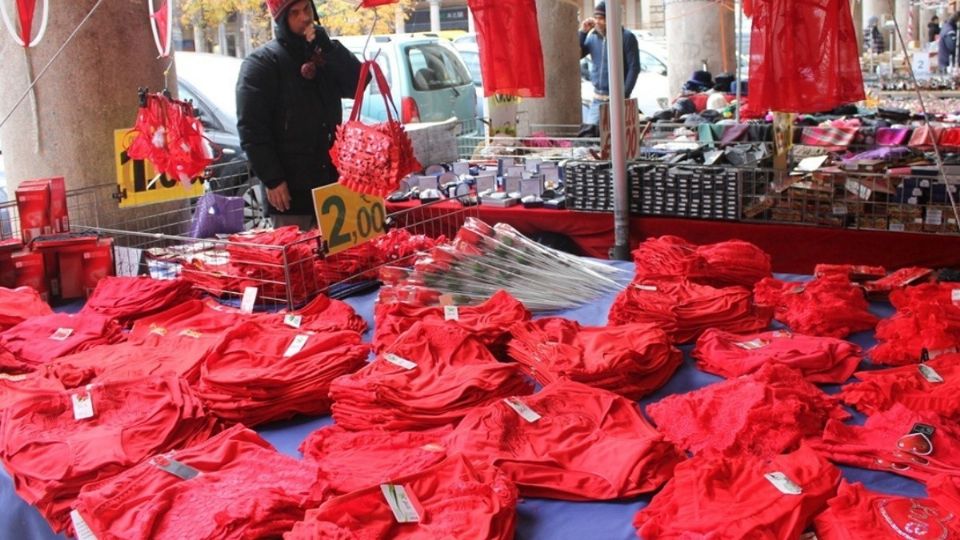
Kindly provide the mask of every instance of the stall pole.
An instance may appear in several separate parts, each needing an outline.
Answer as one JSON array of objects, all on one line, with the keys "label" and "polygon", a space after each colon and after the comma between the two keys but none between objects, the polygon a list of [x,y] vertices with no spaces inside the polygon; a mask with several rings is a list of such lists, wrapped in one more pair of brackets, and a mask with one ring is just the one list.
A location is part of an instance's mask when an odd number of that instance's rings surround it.
[{"label": "stall pole", "polygon": [[736,96],[737,106],[735,110],[735,119],[738,124],[741,118],[742,98],[742,68],[741,63],[743,48],[742,44],[743,22],[744,13],[743,12],[743,0],[739,0],[738,5],[737,40],[736,77]]},{"label": "stall pole", "polygon": [[627,185],[625,139],[625,99],[624,90],[622,29],[620,0],[615,0],[607,4],[607,56],[609,63],[611,157],[614,189],[614,243],[611,258],[615,260],[629,260],[629,190]]}]

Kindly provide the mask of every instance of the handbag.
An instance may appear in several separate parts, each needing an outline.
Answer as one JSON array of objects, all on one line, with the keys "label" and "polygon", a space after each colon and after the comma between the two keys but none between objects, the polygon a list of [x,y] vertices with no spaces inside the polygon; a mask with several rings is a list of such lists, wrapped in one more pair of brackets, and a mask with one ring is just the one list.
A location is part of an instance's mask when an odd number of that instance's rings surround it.
[{"label": "handbag", "polygon": [[[413,146],[401,123],[395,119],[396,109],[391,96],[389,86],[378,64],[374,61],[365,61],[362,66],[350,120],[338,127],[336,140],[330,152],[332,161],[339,174],[339,183],[357,192],[377,196],[385,196],[397,190],[400,180],[412,173],[422,169],[413,152]],[[367,126],[359,120],[366,81],[371,73],[386,104],[387,122]]]}]

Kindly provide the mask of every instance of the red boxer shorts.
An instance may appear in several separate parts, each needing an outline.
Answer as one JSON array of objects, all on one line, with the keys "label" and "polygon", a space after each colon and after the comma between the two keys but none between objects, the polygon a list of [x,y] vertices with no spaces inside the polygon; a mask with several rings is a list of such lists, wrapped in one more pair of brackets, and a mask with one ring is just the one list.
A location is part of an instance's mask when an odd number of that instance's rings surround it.
[{"label": "red boxer shorts", "polygon": [[826,394],[804,379],[799,372],[779,364],[766,364],[753,374],[723,381],[685,394],[673,395],[647,406],[647,413],[667,439],[695,454],[714,453],[730,456],[748,455],[769,456],[796,449],[804,438],[820,435],[828,419],[843,420],[850,417],[842,408],[839,399]]},{"label": "red boxer shorts", "polygon": [[[284,536],[284,540],[347,539],[370,539],[425,540],[448,539],[505,540],[514,538],[516,515],[517,488],[497,469],[474,466],[459,456],[454,456],[431,467],[410,475],[385,479],[382,485],[377,485],[329,500],[316,509],[308,511],[302,522],[298,523]],[[387,496],[394,500],[402,498],[409,505],[402,524],[388,502]]]},{"label": "red boxer shorts", "polygon": [[923,349],[927,349],[931,358],[947,352],[957,352],[960,345],[960,288],[954,284],[943,283],[918,285],[897,290],[891,293],[890,300],[897,311],[893,316],[880,322],[875,333],[878,344],[868,352],[870,357],[875,364],[904,365],[918,362]]},{"label": "red boxer shorts", "polygon": [[833,461],[854,466],[889,472],[924,482],[938,474],[960,475],[960,430],[954,422],[944,419],[935,413],[910,411],[901,405],[896,404],[887,411],[869,416],[864,426],[850,426],[837,421],[828,421],[821,440],[812,441],[810,445]]},{"label": "red boxer shorts", "polygon": [[101,279],[81,310],[82,314],[95,313],[113,318],[125,326],[130,324],[137,319],[177,305],[193,297],[194,293],[193,286],[190,282],[181,279],[169,280],[158,280],[146,277],[115,277],[109,276]]},{"label": "red boxer shorts", "polygon": [[650,323],[659,325],[670,335],[675,343],[686,343],[694,340],[709,327],[734,332],[752,332],[764,329],[769,325],[771,318],[770,310],[758,310],[753,304],[750,291],[741,287],[716,288],[693,283],[684,278],[666,277],[636,280],[616,297],[610,309],[608,319],[610,326],[631,323]]},{"label": "red boxer shorts", "polygon": [[305,459],[315,462],[319,470],[314,491],[315,498],[322,499],[367,488],[396,477],[417,473],[445,459],[447,455],[444,438],[452,432],[449,427],[417,432],[395,432],[376,430],[352,432],[335,425],[316,430],[299,445]]},{"label": "red boxer shorts", "polygon": [[52,314],[53,312],[48,304],[44,302],[36,290],[30,287],[22,287],[11,289],[0,287],[0,333],[30,318]]},{"label": "red boxer shorts", "polygon": [[692,354],[701,370],[728,378],[752,373],[765,364],[774,363],[785,365],[797,370],[809,381],[815,383],[842,383],[849,379],[859,364],[861,357],[861,349],[852,343],[838,339],[799,335],[780,330],[746,335],[709,329],[699,338]]},{"label": "red boxer shorts", "polygon": [[[115,540],[169,538],[189,538],[193,539],[278,537],[303,518],[305,510],[314,502],[308,495],[315,473],[315,467],[279,453],[253,431],[238,425],[204,442],[182,449],[156,455],[110,479],[86,485],[79,495],[75,508],[99,540]],[[175,463],[187,467],[177,472],[197,475],[188,479],[165,470]]]},{"label": "red boxer shorts", "polygon": [[707,245],[698,246],[678,237],[668,235],[657,238],[651,238],[642,243],[633,252],[637,278],[676,276],[684,276],[694,282],[718,287],[735,286],[751,287],[758,281],[771,275],[771,264],[769,255],[753,244],[738,240],[734,240]]},{"label": "red boxer shorts", "polygon": [[917,499],[872,492],[859,483],[850,484],[842,480],[836,497],[829,500],[827,508],[814,519],[816,533],[818,540],[858,540],[862,539],[891,540],[914,539],[919,540],[952,539],[960,538],[960,520],[950,511],[931,499]]},{"label": "red boxer shorts", "polygon": [[654,325],[640,323],[609,327],[583,327],[577,322],[560,318],[546,318],[535,321],[517,324],[509,329],[514,338],[508,343],[508,355],[520,364],[525,372],[544,385],[565,378],[614,392],[631,399],[639,399],[664,385],[682,363],[682,352],[671,346],[669,336]]},{"label": "red boxer shorts", "polygon": [[362,343],[360,334],[350,331],[320,333],[304,332],[295,328],[266,326],[253,322],[246,322],[229,331],[212,351],[202,359],[200,381],[197,387],[197,393],[212,413],[225,420],[250,426],[292,417],[297,414],[318,415],[328,413],[330,402],[327,398],[331,381],[340,376],[353,372],[365,365],[370,347]]},{"label": "red boxer shorts", "polygon": [[613,393],[570,381],[563,380],[545,386],[539,393],[510,399],[512,405],[503,400],[471,411],[457,427],[448,440],[448,452],[462,454],[475,464],[499,468],[518,485],[522,496],[574,500],[604,500],[631,497],[655,490],[670,478],[674,467],[683,459],[683,455],[644,419],[636,403]]},{"label": "red boxer shorts", "polygon": [[960,477],[953,475],[937,475],[927,481],[927,488],[928,496],[935,501],[942,507],[956,516],[960,516]]},{"label": "red boxer shorts", "polygon": [[224,306],[215,305],[199,300],[193,299],[181,303],[164,311],[139,319],[133,326],[128,336],[129,341],[148,346],[161,345],[165,338],[186,335],[210,342],[212,346],[225,332],[250,319],[252,316]]},{"label": "red boxer shorts", "polygon": [[57,358],[92,348],[100,345],[117,343],[124,340],[120,327],[109,317],[92,313],[75,315],[60,313],[31,318],[0,334],[0,346],[15,356],[17,360],[13,365],[0,366],[2,369],[19,372],[30,371]]},{"label": "red boxer shorts", "polygon": [[344,302],[330,298],[324,295],[319,295],[307,305],[293,312],[264,313],[254,316],[254,320],[261,321],[269,325],[286,325],[309,331],[320,332],[343,330],[350,330],[363,334],[368,328],[366,321],[356,313],[352,307]]},{"label": "red boxer shorts", "polygon": [[874,329],[879,319],[868,311],[869,306],[861,290],[850,282],[844,275],[828,274],[820,278],[807,282],[785,282],[771,278],[767,278],[757,283],[754,289],[754,297],[758,305],[772,307],[775,311],[775,318],[796,333],[815,336],[843,338],[852,333]]},{"label": "red boxer shorts", "polygon": [[416,323],[402,334],[371,363],[355,373],[334,380],[330,388],[330,396],[334,401],[331,412],[337,424],[351,430],[379,429],[394,430],[418,430],[455,423],[472,409],[515,395],[532,393],[533,388],[515,364],[500,363],[471,333],[450,322],[442,323]]},{"label": "red boxer shorts", "polygon": [[[456,320],[448,321],[465,330],[489,347],[500,344],[510,338],[506,330],[513,324],[531,319],[532,315],[519,301],[504,291],[498,291],[487,301],[475,306],[458,306]],[[375,327],[374,348],[376,352],[382,351],[396,340],[399,335],[411,327],[417,321],[432,322],[443,321],[453,318],[445,316],[445,308],[441,306],[422,307],[401,303],[377,303],[375,307]]]},{"label": "red boxer shorts", "polygon": [[676,466],[674,475],[661,492],[654,496],[650,504],[635,515],[634,523],[639,537],[646,539],[662,538],[723,540],[728,539],[796,539],[833,494],[840,479],[840,471],[807,447],[802,446],[794,452],[765,459],[752,456],[697,456]]},{"label": "red boxer shorts", "polygon": [[916,364],[883,370],[858,372],[854,375],[862,382],[845,385],[840,395],[844,402],[867,415],[872,415],[889,409],[897,402],[914,411],[931,411],[954,421],[960,421],[960,354],[946,354],[938,357],[922,365]]},{"label": "red boxer shorts", "polygon": [[[65,392],[38,392],[9,406],[3,413],[0,457],[14,480],[17,493],[40,511],[56,531],[63,531],[69,523],[69,512],[74,499],[83,485],[114,476],[152,455],[208,439],[215,428],[214,420],[207,416],[200,402],[181,379],[173,376],[164,376],[121,381],[111,381]],[[73,403],[77,396],[91,400],[93,417],[77,420]]]}]

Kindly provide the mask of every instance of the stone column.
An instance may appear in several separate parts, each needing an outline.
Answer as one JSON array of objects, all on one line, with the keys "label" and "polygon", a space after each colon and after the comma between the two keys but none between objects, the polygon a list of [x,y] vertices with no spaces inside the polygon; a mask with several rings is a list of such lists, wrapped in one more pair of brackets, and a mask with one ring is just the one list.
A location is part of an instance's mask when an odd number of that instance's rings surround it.
[{"label": "stone column", "polygon": [[[579,10],[582,6],[579,0],[537,0],[538,20],[545,67],[546,98],[523,99],[519,105],[520,126],[529,126],[533,124],[555,124],[576,126],[580,124],[581,108],[580,102],[579,51],[577,36],[579,25]],[[589,13],[585,16],[592,16],[592,4]]]},{"label": "stone column", "polygon": [[639,0],[626,0],[625,4],[625,8],[623,12],[624,15],[622,21],[623,26],[627,28],[636,29],[640,27],[640,23],[638,15],[638,6]]},{"label": "stone column", "polygon": [[405,33],[405,16],[404,11],[401,5],[397,4],[395,7],[394,20],[394,31],[397,33]]},{"label": "stone column", "polygon": [[863,9],[862,0],[850,0],[850,2],[852,13],[852,18],[854,25],[857,38],[858,48],[859,52],[864,50],[863,41],[863,35],[864,25],[860,23],[863,19]]},{"label": "stone column", "polygon": [[[735,37],[736,31],[734,11],[711,0],[665,0],[666,39],[669,52],[668,61],[669,93],[673,96],[679,94],[683,84],[695,70],[703,69],[704,65],[714,75],[726,72],[734,73],[736,69],[735,59],[736,47]],[[733,6],[732,0],[728,5]]]},{"label": "stone column", "polygon": [[431,32],[438,32],[441,30],[440,17],[440,0],[430,0],[430,14]]},{"label": "stone column", "polygon": [[[170,60],[158,58],[144,4],[140,2],[103,2],[34,86],[35,102],[29,97],[20,104],[0,131],[9,194],[22,180],[63,175],[69,190],[115,182],[114,147],[114,130],[133,127],[138,107],[137,88],[143,86],[159,92],[165,85],[163,73]],[[39,46],[25,51],[9,39],[0,40],[0,68],[4,81],[0,88],[0,114],[7,115],[28,86],[29,78],[40,72],[95,4],[97,0],[75,0],[59,3],[51,10],[46,34]],[[116,208],[116,203],[107,198],[105,206],[96,211],[102,226],[110,222],[109,208]],[[70,207],[72,223],[92,223],[91,215],[76,215],[78,210]],[[176,91],[176,73],[172,68],[169,77],[171,90]]]}]

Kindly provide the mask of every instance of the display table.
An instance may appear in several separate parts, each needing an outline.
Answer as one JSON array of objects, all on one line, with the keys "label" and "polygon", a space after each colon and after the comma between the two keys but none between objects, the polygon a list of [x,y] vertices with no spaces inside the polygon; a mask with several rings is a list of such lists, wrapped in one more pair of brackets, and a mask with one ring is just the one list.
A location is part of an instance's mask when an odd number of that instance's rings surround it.
[{"label": "display table", "polygon": [[[652,494],[637,499],[611,502],[570,502],[534,499],[525,499],[518,506],[517,539],[533,540],[636,539],[636,533],[632,523],[635,513],[650,501]],[[0,476],[0,538],[21,540],[57,538],[35,509],[27,504],[14,493],[10,477],[4,471]],[[299,457],[298,446],[307,435],[318,428],[331,423],[330,417],[312,419],[298,419],[261,427],[258,431],[282,453]],[[863,482],[869,489],[918,497],[925,496],[925,488],[917,482],[888,473],[841,467],[844,477],[849,481]],[[699,371],[690,357],[691,345],[682,347],[685,357],[683,365],[664,388],[641,401],[644,406],[671,394],[688,392],[722,379]],[[611,294],[589,305],[557,314],[587,325],[605,325],[609,307],[615,295]],[[346,300],[373,328],[373,308],[376,292]],[[866,348],[873,344],[872,332],[856,334],[850,340]],[[891,316],[892,308],[886,304],[873,304],[870,309],[880,317]],[[574,212],[551,212],[558,219],[574,219]],[[777,276],[782,279],[803,280],[801,276]],[[632,263],[611,263],[632,270]],[[826,386],[826,392],[835,393],[839,386]],[[855,421],[862,424],[863,416],[855,413]],[[373,331],[368,331],[364,339],[370,341]]]},{"label": "display table", "polygon": [[[818,263],[844,263],[882,266],[892,269],[907,266],[918,266],[935,268],[960,266],[960,235],[942,235],[835,228],[771,223],[755,223],[662,217],[642,217],[632,216],[630,220],[631,247],[650,236],[675,235],[697,244],[704,244],[736,239],[752,242],[771,255],[774,272],[811,274]],[[479,218],[490,224],[501,222],[509,224],[527,236],[535,237],[540,233],[564,234],[581,250],[581,254],[598,258],[608,258],[608,252],[614,242],[613,214],[567,210],[527,209],[520,206],[505,208],[482,205],[479,209]],[[458,203],[447,202],[431,206],[431,212],[452,214],[463,209]],[[393,203],[388,205],[388,213],[413,208],[420,203]]]}]

